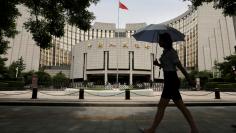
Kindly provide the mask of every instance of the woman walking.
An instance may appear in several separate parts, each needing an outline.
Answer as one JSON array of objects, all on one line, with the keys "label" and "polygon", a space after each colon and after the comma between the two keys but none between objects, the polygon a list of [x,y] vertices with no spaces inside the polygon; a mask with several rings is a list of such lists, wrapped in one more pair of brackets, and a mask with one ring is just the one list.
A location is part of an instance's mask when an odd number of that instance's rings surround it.
[{"label": "woman walking", "polygon": [[166,108],[169,103],[170,99],[172,99],[175,104],[182,113],[187,120],[191,128],[191,133],[199,133],[195,122],[190,112],[186,107],[183,102],[182,98],[179,91],[180,85],[180,81],[177,75],[177,70],[176,68],[177,66],[184,75],[188,82],[192,85],[195,83],[191,81],[191,80],[188,74],[182,65],[180,61],[176,51],[173,49],[172,45],[173,41],[168,33],[164,33],[159,35],[159,45],[164,49],[163,54],[162,53],[160,60],[160,64],[156,59],[153,64],[162,68],[164,72],[164,86],[160,101],[158,105],[158,109],[153,122],[151,126],[149,128],[145,129],[142,130],[143,133],[155,133],[155,131],[162,119]]}]

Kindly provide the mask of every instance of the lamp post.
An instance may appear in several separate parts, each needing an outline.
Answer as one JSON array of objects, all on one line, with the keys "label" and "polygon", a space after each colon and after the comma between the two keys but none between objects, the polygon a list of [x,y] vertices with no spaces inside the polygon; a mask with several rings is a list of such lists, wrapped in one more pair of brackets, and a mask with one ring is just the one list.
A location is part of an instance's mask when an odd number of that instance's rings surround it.
[{"label": "lamp post", "polygon": [[236,75],[236,63],[233,67],[232,65],[232,70],[234,75]]},{"label": "lamp post", "polygon": [[17,78],[18,77],[18,73],[19,69],[20,68],[16,67],[16,73],[15,77]]},{"label": "lamp post", "polygon": [[[72,88],[74,88],[74,64],[75,66],[74,61],[74,56],[72,56],[72,64],[71,62],[72,68],[71,74],[72,82]],[[72,50],[71,53],[72,55]]]}]

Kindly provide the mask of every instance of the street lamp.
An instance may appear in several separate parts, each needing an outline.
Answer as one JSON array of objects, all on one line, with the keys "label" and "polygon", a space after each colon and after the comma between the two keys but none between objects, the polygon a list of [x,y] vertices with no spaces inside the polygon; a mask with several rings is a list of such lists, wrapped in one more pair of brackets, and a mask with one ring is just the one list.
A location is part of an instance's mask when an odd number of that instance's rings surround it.
[{"label": "street lamp", "polygon": [[19,70],[17,66],[16,69],[16,75],[15,75],[17,79],[18,75],[18,72]]},{"label": "street lamp", "polygon": [[233,72],[236,76],[236,65],[235,65],[233,66],[232,67]]}]

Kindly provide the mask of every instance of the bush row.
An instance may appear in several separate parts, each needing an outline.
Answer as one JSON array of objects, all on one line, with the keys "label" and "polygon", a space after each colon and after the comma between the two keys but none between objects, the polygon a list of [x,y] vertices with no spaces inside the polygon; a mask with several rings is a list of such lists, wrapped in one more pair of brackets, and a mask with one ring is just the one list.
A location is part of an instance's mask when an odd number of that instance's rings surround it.
[{"label": "bush row", "polygon": [[24,84],[26,84],[22,81],[0,81],[0,89],[3,90],[19,90],[24,89]]},{"label": "bush row", "polygon": [[210,82],[206,83],[205,89],[208,90],[214,90],[215,88],[219,88],[221,92],[222,91],[236,91],[236,83],[221,82]]},{"label": "bush row", "polygon": [[[29,86],[27,88],[29,89],[31,85],[29,84],[28,84],[25,86],[25,83],[22,81],[0,81],[0,90],[22,90],[27,89],[24,87]],[[63,87],[67,87],[69,86],[69,82],[39,82],[38,85],[39,88],[50,88],[59,89]]]}]

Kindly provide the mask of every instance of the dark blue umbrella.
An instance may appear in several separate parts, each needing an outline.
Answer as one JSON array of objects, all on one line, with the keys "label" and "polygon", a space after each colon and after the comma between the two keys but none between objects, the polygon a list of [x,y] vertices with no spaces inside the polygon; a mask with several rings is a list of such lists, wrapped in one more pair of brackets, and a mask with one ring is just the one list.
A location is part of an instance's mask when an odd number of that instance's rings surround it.
[{"label": "dark blue umbrella", "polygon": [[163,24],[151,24],[143,28],[139,29],[132,35],[137,41],[141,41],[153,43],[157,43],[159,40],[159,34],[168,33],[169,33],[171,37],[173,42],[181,41],[185,41],[184,40],[185,35],[179,31],[174,28],[168,26]]}]

